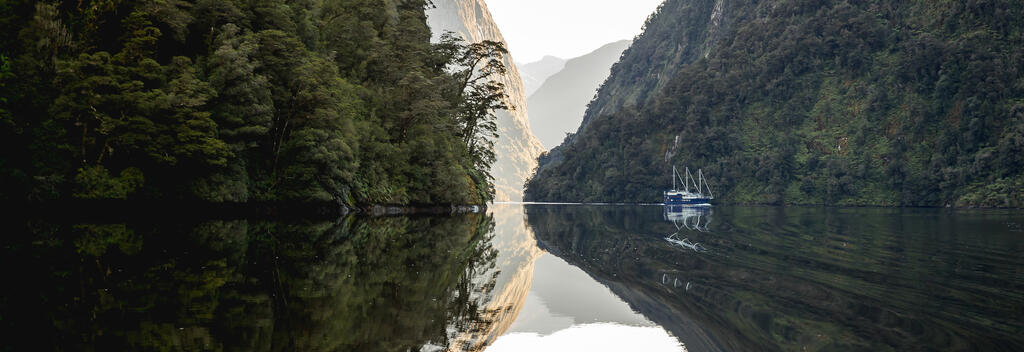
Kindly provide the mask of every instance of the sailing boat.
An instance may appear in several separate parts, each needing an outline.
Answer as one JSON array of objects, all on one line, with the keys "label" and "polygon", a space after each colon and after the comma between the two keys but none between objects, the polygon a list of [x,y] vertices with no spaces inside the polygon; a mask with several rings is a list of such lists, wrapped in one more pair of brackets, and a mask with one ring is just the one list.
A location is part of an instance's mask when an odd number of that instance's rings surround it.
[{"label": "sailing boat", "polygon": [[[701,170],[698,170],[698,177],[694,178],[687,167],[685,170],[685,179],[683,179],[675,166],[673,166],[673,189],[664,192],[664,205],[681,205],[704,206],[710,206],[710,201],[714,198],[712,193]],[[678,190],[676,182],[677,180],[682,182],[684,186],[683,190]],[[691,192],[691,186],[695,187]],[[704,193],[705,189],[707,193]]]}]

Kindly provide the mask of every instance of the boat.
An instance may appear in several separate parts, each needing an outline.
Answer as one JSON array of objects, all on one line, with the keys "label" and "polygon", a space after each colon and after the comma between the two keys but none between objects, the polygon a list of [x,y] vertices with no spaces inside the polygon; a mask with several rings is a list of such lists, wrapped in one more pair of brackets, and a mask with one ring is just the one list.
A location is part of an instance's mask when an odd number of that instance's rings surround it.
[{"label": "boat", "polygon": [[[710,202],[714,197],[701,170],[698,170],[698,177],[694,178],[687,167],[685,170],[685,179],[683,179],[675,166],[673,166],[673,188],[663,193],[665,205],[711,206]],[[676,181],[682,181],[683,189],[678,189]],[[691,186],[695,187],[691,192]]]}]

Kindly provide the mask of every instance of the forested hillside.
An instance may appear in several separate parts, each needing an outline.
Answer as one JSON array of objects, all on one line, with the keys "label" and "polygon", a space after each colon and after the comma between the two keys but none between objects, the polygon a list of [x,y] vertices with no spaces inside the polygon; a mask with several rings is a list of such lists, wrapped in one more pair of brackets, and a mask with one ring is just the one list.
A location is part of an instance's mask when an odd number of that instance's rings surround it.
[{"label": "forested hillside", "polygon": [[494,110],[502,107],[503,88],[483,75],[503,71],[501,43],[466,43],[450,38],[432,46],[424,12],[427,0],[300,0],[211,1],[205,0],[79,1],[44,2],[13,0],[0,2],[0,59],[0,199],[38,201],[72,199],[170,199],[227,202],[266,201],[330,201],[350,205],[376,203],[400,204],[483,203],[494,196],[488,171],[493,160]]},{"label": "forested hillside", "polygon": [[624,54],[591,104],[580,132],[540,159],[540,169],[527,186],[527,200],[568,201],[659,201],[661,192],[671,185],[671,164],[703,169],[720,201],[745,203],[869,205],[976,206],[1024,207],[1024,17],[1024,3],[1007,1],[902,1],[884,0],[823,2],[800,0],[764,1],[669,0],[649,19],[644,32]]}]

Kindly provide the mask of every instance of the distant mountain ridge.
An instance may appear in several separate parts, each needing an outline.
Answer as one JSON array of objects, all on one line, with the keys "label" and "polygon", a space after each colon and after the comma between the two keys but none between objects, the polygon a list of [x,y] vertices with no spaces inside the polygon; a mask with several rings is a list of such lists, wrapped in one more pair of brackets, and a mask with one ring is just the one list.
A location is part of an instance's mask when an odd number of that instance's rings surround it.
[{"label": "distant mountain ridge", "polygon": [[566,61],[563,69],[547,78],[538,90],[528,98],[530,122],[536,136],[547,149],[553,148],[561,143],[567,133],[575,133],[579,127],[589,102],[593,99],[598,89],[608,76],[612,65],[617,62],[622,53],[630,44],[629,39],[607,44],[588,54]]},{"label": "distant mountain ridge", "polygon": [[567,60],[548,55],[538,61],[525,64],[517,64],[523,83],[525,89],[525,93],[528,98],[542,85],[547,78],[563,69]]},{"label": "distant mountain ridge", "polygon": [[774,204],[831,204],[840,205],[1024,207],[1024,47],[1024,2],[910,2],[883,0],[812,3],[796,0],[769,1],[667,0],[645,24],[645,30],[626,51],[590,105],[578,133],[540,158],[539,170],[527,185],[527,201],[657,201],[671,180],[671,165],[703,168],[720,202]]},{"label": "distant mountain ridge", "polygon": [[[496,161],[492,167],[491,173],[495,179],[495,201],[522,201],[523,184],[535,168],[537,156],[544,150],[540,143],[532,133],[528,123],[526,95],[519,72],[508,54],[504,61],[507,73],[498,80],[504,84],[509,98],[508,104],[515,109],[511,111],[499,111],[497,121],[499,137],[495,144]],[[468,42],[477,42],[488,40],[506,42],[491,15],[484,0],[433,0],[436,8],[427,10],[427,19],[436,40],[445,30],[455,32]]]}]

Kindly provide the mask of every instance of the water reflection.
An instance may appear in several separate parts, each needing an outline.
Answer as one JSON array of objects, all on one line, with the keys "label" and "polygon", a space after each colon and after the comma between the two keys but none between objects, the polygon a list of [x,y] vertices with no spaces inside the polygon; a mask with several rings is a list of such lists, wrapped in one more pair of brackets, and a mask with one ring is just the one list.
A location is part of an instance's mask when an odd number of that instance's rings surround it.
[{"label": "water reflection", "polygon": [[663,205],[664,219],[671,222],[675,225],[677,232],[682,231],[684,228],[688,230],[705,232],[709,231],[708,227],[712,220],[712,216],[713,211],[711,207],[701,206]]},{"label": "water reflection", "polygon": [[[938,210],[786,208],[715,208],[713,224],[703,221],[712,211],[666,209],[647,207],[529,206],[526,215],[540,247],[587,273],[645,317],[668,330],[691,351],[790,350],[1022,350],[1024,328],[1020,322],[1024,308],[1023,239],[1005,224],[1022,222],[1019,212],[954,212]],[[684,243],[701,243],[708,251],[679,246]],[[665,240],[667,232],[680,243]]]},{"label": "water reflection", "polygon": [[[568,350],[611,351],[635,350],[650,351],[682,351],[681,344],[664,329],[644,316],[583,270],[552,254],[540,252],[531,228],[521,220],[497,227],[495,239],[505,237],[507,233],[522,233],[514,237],[518,240],[524,239],[530,242],[518,244],[522,247],[531,247],[538,255],[524,267],[532,272],[532,282],[527,286],[528,292],[520,303],[517,314],[508,330],[489,347],[487,351],[564,351]],[[511,213],[521,216],[524,208],[518,205],[498,205],[491,210],[497,215]],[[579,219],[566,219],[572,222]]]},{"label": "water reflection", "polygon": [[485,348],[510,329],[523,307],[534,280],[534,262],[543,253],[536,245],[534,237],[525,224],[525,215],[521,206],[499,206],[492,207],[490,213],[495,221],[494,230],[487,239],[488,246],[493,249],[494,257],[490,265],[483,270],[471,274],[472,280],[477,286],[488,290],[475,292],[475,297],[486,314],[489,324],[477,329],[460,332],[459,341],[452,350],[479,350]]},{"label": "water reflection", "polygon": [[491,245],[494,222],[488,215],[448,217],[344,218],[336,221],[284,222],[235,220],[190,223],[177,221],[94,224],[70,224],[44,220],[9,225],[2,258],[9,285],[0,304],[0,323],[5,334],[3,350],[88,350],[387,351],[446,349],[470,350],[483,348],[472,333],[493,329],[495,313],[488,310],[487,301],[496,283],[486,275],[494,268],[498,253]]},{"label": "water reflection", "polygon": [[216,220],[164,219],[84,223],[38,219],[7,219],[0,261],[9,287],[0,298],[0,351],[48,350],[405,351],[633,350],[654,351],[843,350],[1024,350],[1024,238],[1020,234],[1024,216],[1017,212],[924,210],[739,207],[693,208],[611,206],[495,205],[487,216],[346,218],[328,221]]},{"label": "water reflection", "polygon": [[709,207],[703,206],[699,207],[675,205],[664,205],[664,219],[672,222],[676,229],[672,234],[664,238],[667,242],[678,247],[700,253],[707,252],[707,248],[702,244],[691,240],[686,236],[686,230],[705,232],[709,232],[708,226],[711,221],[711,215],[712,211]]}]

